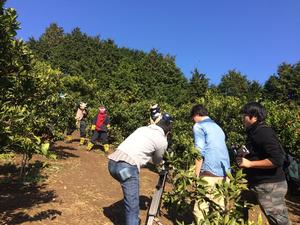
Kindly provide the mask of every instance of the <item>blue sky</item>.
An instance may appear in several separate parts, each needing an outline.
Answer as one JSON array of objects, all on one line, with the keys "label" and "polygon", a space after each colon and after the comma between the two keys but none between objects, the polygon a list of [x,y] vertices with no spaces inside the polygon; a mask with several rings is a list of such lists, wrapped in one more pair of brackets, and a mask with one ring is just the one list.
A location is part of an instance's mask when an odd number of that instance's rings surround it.
[{"label": "blue sky", "polygon": [[222,76],[230,69],[235,69],[246,75],[249,80],[254,80],[264,83],[272,74],[276,73],[278,65],[284,62],[293,64],[300,61],[300,0],[205,0],[192,0],[188,1],[170,0],[89,0],[85,1],[73,0],[53,0],[49,1],[33,0],[7,0],[6,7],[14,7],[18,13],[22,28],[17,36],[25,40],[32,36],[38,38],[52,22],[56,22],[60,26],[64,28],[65,32],[70,32],[73,28],[78,27],[84,32],[90,35],[99,35],[103,39],[111,38],[119,46],[142,50],[147,52],[153,48],[164,54],[169,54],[176,57],[176,63],[188,79],[193,69],[198,68],[200,72],[205,73],[212,84],[218,84]]}]

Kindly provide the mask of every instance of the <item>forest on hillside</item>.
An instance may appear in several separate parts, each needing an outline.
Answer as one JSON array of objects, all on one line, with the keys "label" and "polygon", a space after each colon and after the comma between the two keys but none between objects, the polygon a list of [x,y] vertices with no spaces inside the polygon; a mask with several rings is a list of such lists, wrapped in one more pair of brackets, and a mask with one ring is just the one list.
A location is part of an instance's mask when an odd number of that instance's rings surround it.
[{"label": "forest on hillside", "polygon": [[[208,109],[210,115],[224,130],[227,136],[227,145],[237,144],[242,145],[245,139],[240,113],[241,106],[250,101],[259,101],[265,106],[268,112],[267,122],[275,129],[286,151],[296,157],[300,158],[300,62],[294,64],[282,63],[264,84],[249,80],[242,71],[230,70],[223,75],[218,85],[210,84],[209,77],[196,68],[191,72],[191,78],[187,79],[177,65],[175,57],[169,54],[165,55],[154,49],[149,52],[118,46],[112,39],[103,40],[98,36],[91,36],[82,32],[78,27],[67,33],[56,23],[50,24],[39,38],[31,38],[27,41],[19,40],[16,35],[20,25],[17,20],[17,12],[10,8],[6,9],[1,1],[0,6],[0,90],[2,94],[0,98],[0,153],[19,153],[23,155],[24,166],[35,153],[55,158],[54,154],[44,145],[63,138],[66,130],[74,124],[74,111],[79,102],[87,102],[90,113],[89,119],[96,115],[98,106],[105,105],[109,111],[112,126],[111,135],[111,144],[116,145],[138,127],[147,124],[150,104],[158,103],[163,111],[167,111],[174,117],[173,152],[169,157],[173,163],[174,175],[179,182],[174,188],[174,193],[165,201],[174,204],[179,201],[185,201],[187,196],[180,198],[174,194],[187,189],[194,180],[185,171],[189,171],[197,154],[193,147],[191,124],[189,116],[190,109],[196,103],[204,104]],[[243,189],[243,184],[237,181],[242,175],[238,174],[233,184]],[[179,206],[188,208],[188,202]]]}]

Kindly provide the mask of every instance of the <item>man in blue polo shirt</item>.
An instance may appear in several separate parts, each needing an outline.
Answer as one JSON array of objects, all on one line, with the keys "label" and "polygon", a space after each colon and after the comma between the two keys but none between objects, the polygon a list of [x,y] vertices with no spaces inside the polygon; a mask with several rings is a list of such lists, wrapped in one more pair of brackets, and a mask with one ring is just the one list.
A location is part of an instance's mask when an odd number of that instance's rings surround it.
[{"label": "man in blue polo shirt", "polygon": [[[191,116],[195,123],[193,127],[194,139],[196,149],[200,151],[202,158],[201,160],[195,160],[195,172],[197,177],[201,176],[204,180],[208,182],[211,191],[214,188],[216,183],[221,182],[226,180],[226,172],[230,171],[230,161],[227,147],[225,141],[225,135],[222,129],[208,116],[208,112],[203,105],[195,105],[191,110]],[[202,210],[208,212],[209,207],[208,203],[204,201],[203,203],[196,202],[194,209],[194,214],[198,225],[202,218],[203,220],[203,215]],[[211,194],[207,192],[207,197],[209,198],[222,207],[224,207],[224,201],[222,197],[217,199],[213,198]]]}]

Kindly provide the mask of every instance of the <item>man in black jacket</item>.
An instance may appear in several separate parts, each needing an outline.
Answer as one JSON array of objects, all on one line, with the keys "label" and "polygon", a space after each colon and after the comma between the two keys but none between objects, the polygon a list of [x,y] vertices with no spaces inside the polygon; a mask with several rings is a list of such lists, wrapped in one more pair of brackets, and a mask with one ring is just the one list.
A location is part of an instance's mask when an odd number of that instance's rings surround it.
[{"label": "man in black jacket", "polygon": [[289,224],[287,208],[285,202],[285,197],[287,190],[287,184],[284,172],[282,168],[285,154],[277,137],[273,129],[269,127],[265,124],[266,112],[264,108],[260,103],[252,102],[247,104],[242,108],[241,112],[243,115],[243,121],[246,129],[247,137],[246,147],[249,149],[250,153],[244,158],[242,160],[239,166],[244,169],[249,186],[249,189],[255,194],[256,198],[267,218],[270,225],[285,225]]}]

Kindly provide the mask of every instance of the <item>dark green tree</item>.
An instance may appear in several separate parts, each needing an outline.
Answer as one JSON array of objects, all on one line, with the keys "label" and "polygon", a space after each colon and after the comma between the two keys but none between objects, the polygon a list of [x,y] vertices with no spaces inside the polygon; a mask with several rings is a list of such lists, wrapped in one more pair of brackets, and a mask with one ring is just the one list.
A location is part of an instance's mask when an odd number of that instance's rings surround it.
[{"label": "dark green tree", "polygon": [[[23,41],[16,39],[16,30],[20,28],[17,19],[17,13],[13,8],[4,9],[4,3],[0,1],[0,92],[2,93],[0,97],[0,153],[14,151],[23,155],[22,165],[20,170],[22,176],[26,164],[33,154],[37,153],[45,155],[51,155],[43,142],[47,141],[58,136],[64,128],[62,116],[67,110],[61,110],[61,105],[66,102],[58,96],[61,88],[60,75],[60,71],[54,70],[46,63],[42,63],[35,60],[30,50]],[[69,115],[64,115],[65,119]]]},{"label": "dark green tree", "polygon": [[189,90],[190,100],[193,102],[196,98],[203,97],[208,89],[209,81],[205,74],[201,73],[199,73],[198,69],[194,69],[193,73],[192,71],[192,76],[189,83]]},{"label": "dark green tree", "polygon": [[248,93],[248,97],[247,95],[248,101],[260,101],[262,99],[263,95],[263,87],[256,81],[251,81],[250,83],[249,81]]},{"label": "dark green tree", "polygon": [[[85,91],[80,93],[87,99],[95,99],[95,93],[100,92],[105,92],[118,93],[121,95],[133,96],[127,101],[138,101],[141,99],[154,99],[161,102],[165,101],[175,104],[180,104],[188,99],[187,91],[188,87],[188,83],[180,70],[175,63],[175,57],[161,54],[154,49],[147,53],[141,51],[124,48],[120,48],[111,40],[100,40],[99,36],[91,37],[81,32],[79,28],[75,28],[71,33],[63,34],[63,30],[56,25],[52,24],[38,40],[31,39],[29,42],[30,46],[39,59],[48,61],[54,68],[59,68],[65,75],[76,76],[80,77],[90,84],[90,91]],[[49,50],[48,46],[54,43],[58,44]],[[112,91],[112,89],[117,90],[119,92]],[[43,56],[46,51],[46,57]],[[56,42],[53,40],[60,40]]]},{"label": "dark green tree", "polygon": [[284,63],[278,67],[277,74],[275,75],[270,76],[270,77],[266,82],[264,86],[264,90],[266,97],[273,100],[277,100],[281,102],[287,102],[285,101],[293,102],[299,105],[300,101],[300,88],[299,90],[300,83],[300,63],[294,64],[296,65],[286,64]]},{"label": "dark green tree", "polygon": [[64,37],[64,31],[62,27],[60,27],[55,23],[51,23],[49,27],[46,30],[44,34],[40,37],[41,41],[45,42],[49,48],[52,48],[57,46],[63,41]]},{"label": "dark green tree", "polygon": [[227,74],[224,75],[221,79],[221,81],[218,87],[221,93],[227,96],[234,96],[238,97],[247,96],[248,94],[249,86],[249,82],[246,77],[246,76],[235,70],[229,70]]},{"label": "dark green tree", "polygon": [[38,53],[39,54],[34,54],[41,60],[45,60],[49,62],[53,62],[53,54],[57,51],[59,47],[62,43],[64,39],[64,32],[63,28],[59,27],[56,23],[52,23],[48,28],[46,28],[45,32],[39,39],[39,41],[36,41],[33,37],[29,38],[28,45],[34,53]]}]

